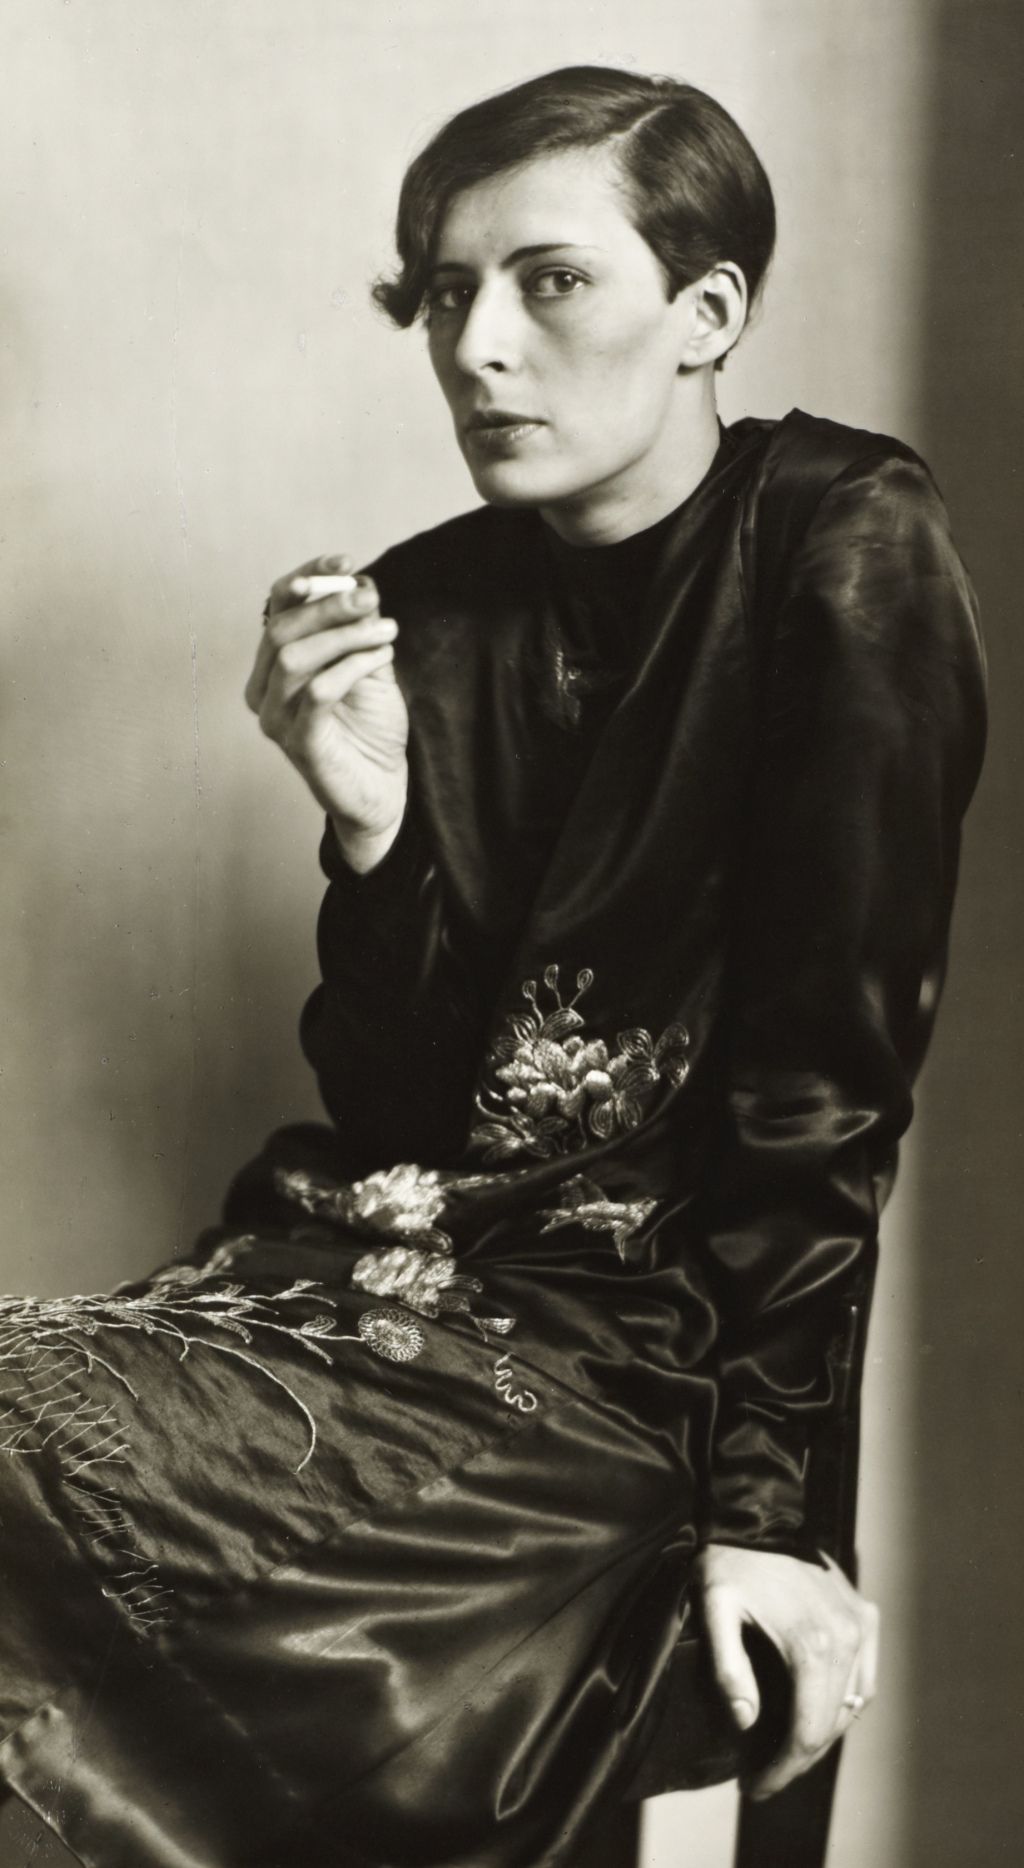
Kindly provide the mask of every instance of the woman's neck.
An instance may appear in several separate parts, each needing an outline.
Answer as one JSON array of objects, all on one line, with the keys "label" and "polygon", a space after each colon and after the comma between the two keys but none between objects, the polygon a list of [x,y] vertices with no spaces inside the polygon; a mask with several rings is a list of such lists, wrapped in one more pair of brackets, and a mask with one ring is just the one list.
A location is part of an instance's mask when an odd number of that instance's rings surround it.
[{"label": "woman's neck", "polygon": [[680,392],[674,419],[667,423],[660,437],[631,475],[616,475],[612,481],[589,489],[575,498],[543,505],[538,509],[545,523],[567,544],[584,547],[614,544],[650,527],[681,505],[705,477],[717,452],[721,436],[713,384],[680,378]]}]

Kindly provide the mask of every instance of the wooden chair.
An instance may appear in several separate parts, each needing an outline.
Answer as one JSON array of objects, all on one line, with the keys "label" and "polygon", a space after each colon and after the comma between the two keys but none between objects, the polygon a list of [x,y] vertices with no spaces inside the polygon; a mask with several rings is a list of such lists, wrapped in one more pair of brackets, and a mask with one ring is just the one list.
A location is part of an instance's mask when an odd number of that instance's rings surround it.
[{"label": "wooden chair", "polygon": [[[705,1645],[691,1613],[670,1664],[650,1745],[618,1811],[603,1820],[579,1857],[579,1868],[639,1868],[641,1800],[672,1791],[701,1788],[743,1777],[773,1754],[789,1718],[789,1679],[774,1647],[753,1632],[748,1643],[762,1693],[762,1714],[750,1735],[740,1735],[714,1682]],[[867,1273],[857,1291],[840,1307],[828,1352],[833,1378],[833,1403],[815,1439],[808,1471],[809,1526],[815,1543],[856,1579],[855,1526],[860,1436],[860,1399],[872,1278]],[[771,1799],[754,1802],[741,1794],[733,1868],[824,1868],[841,1747],[838,1742],[821,1762]]]}]

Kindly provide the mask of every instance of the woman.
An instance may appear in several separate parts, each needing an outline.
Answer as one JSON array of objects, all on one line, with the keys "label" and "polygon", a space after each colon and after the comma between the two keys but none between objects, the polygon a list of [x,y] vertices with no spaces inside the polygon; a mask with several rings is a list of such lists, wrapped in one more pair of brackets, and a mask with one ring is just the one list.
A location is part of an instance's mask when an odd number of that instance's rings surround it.
[{"label": "woman", "polygon": [[900,442],[804,417],[719,426],[714,377],[743,330],[773,249],[772,195],[756,155],[725,111],[692,87],[593,67],[552,73],[459,114],[406,175],[398,221],[400,273],[376,293],[399,326],[425,315],[431,360],[483,506],[389,551],[356,580],[349,558],[323,558],[275,584],[246,698],[326,811],[320,984],[301,1028],[333,1124],[282,1131],[234,1184],[222,1226],[184,1263],[106,1298],[7,1302],[2,1326],[8,1432],[2,1772],[89,1864],[437,1864],[508,1868],[565,1861],[619,1795],[642,1751],[691,1587],[702,1597],[715,1671],[741,1730],[759,1714],[742,1628],[757,1623],[780,1650],[794,1680],[791,1729],[753,1787],[769,1795],[825,1751],[875,1691],[876,1614],[818,1554],[804,1499],[807,1459],[830,1399],[825,1344],[838,1304],[865,1281],[942,978],[961,817],[977,776],[983,731],[982,666],[971,594],[928,471]]}]

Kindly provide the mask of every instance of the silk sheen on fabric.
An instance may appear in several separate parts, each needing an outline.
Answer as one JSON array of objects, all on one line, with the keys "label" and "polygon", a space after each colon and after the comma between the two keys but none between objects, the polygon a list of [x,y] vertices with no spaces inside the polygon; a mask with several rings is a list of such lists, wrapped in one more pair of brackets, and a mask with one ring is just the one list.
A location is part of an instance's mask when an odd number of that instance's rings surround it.
[{"label": "silk sheen on fabric", "polygon": [[729,428],[709,475],[678,511],[613,558],[574,557],[533,513],[481,509],[394,548],[370,568],[400,632],[396,665],[412,711],[412,801],[396,845],[370,877],[353,876],[325,836],[320,985],[303,1012],[302,1038],[332,1121],[281,1131],[234,1183],[223,1218],[188,1259],[105,1297],[0,1304],[0,1564],[7,1609],[0,1638],[0,1771],[92,1868],[534,1868],[567,1860],[634,1769],[684,1610],[691,1557],[709,1538],[809,1556],[802,1474],[828,1395],[827,1320],[876,1250],[878,1220],[941,989],[962,816],[977,777],[983,738],[983,667],[972,596],[928,470],[899,442],[793,415]]}]

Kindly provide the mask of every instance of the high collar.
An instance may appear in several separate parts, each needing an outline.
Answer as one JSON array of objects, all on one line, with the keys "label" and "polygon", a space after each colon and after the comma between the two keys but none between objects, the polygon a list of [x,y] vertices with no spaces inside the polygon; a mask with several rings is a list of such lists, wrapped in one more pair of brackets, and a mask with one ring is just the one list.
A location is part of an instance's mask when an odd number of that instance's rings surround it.
[{"label": "high collar", "polygon": [[730,431],[720,425],[719,447],[704,477],[679,505],[651,525],[614,543],[597,546],[570,545],[541,520],[544,545],[553,573],[568,651],[582,664],[624,673],[633,666],[643,648],[649,594],[668,537],[676,532],[688,508],[696,504],[707,485],[731,453]]}]

